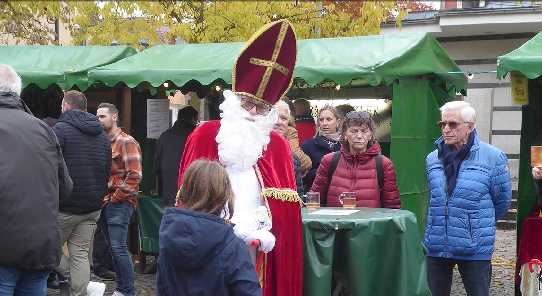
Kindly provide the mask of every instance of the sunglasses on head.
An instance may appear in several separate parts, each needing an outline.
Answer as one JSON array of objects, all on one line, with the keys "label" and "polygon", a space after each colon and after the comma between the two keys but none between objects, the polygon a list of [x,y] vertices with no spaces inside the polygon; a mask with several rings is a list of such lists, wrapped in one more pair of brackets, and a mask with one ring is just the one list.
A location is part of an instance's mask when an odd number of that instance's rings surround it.
[{"label": "sunglasses on head", "polygon": [[352,119],[358,119],[356,118],[365,119],[369,119],[370,117],[370,113],[366,111],[356,112],[358,111],[351,111],[346,114],[346,116],[347,118]]},{"label": "sunglasses on head", "polygon": [[470,123],[468,122],[459,122],[449,121],[451,122],[443,121],[438,121],[437,124],[441,129],[443,129],[447,126],[446,125],[451,129],[456,129],[460,124],[465,123]]}]

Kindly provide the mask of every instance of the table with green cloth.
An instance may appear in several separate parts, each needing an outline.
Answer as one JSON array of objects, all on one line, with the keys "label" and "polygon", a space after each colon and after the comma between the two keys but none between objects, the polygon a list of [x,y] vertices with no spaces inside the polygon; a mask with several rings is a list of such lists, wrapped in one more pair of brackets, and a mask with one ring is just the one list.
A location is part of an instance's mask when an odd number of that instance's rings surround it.
[{"label": "table with green cloth", "polygon": [[140,250],[146,253],[159,253],[159,229],[164,209],[162,199],[143,196],[137,198],[137,214],[139,230],[139,236]]},{"label": "table with green cloth", "polygon": [[430,295],[427,283],[425,259],[425,249],[421,240],[415,215],[411,211],[376,208],[356,208],[357,212],[342,216],[348,209],[338,208],[320,208],[326,211],[333,210],[338,212],[325,215],[314,212],[309,213],[307,208],[302,208],[303,240],[303,295],[309,296],[332,295],[332,276],[345,294],[358,296],[391,295],[397,296]]}]

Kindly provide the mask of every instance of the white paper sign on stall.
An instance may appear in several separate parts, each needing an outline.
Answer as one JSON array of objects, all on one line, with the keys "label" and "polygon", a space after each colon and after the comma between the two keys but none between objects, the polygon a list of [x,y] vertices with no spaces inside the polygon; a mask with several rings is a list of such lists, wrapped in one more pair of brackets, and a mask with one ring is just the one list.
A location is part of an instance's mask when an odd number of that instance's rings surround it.
[{"label": "white paper sign on stall", "polygon": [[147,138],[158,139],[161,134],[169,128],[169,100],[161,99],[147,99]]}]

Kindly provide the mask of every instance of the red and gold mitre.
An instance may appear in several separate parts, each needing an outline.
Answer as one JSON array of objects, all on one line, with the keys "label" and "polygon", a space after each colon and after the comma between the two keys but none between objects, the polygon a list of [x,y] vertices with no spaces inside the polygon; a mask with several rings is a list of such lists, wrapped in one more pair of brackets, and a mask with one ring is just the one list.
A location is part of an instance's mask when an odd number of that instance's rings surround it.
[{"label": "red and gold mitre", "polygon": [[296,59],[296,38],[295,33],[290,23],[286,20],[280,20],[264,26],[259,30],[249,39],[237,58],[233,69],[232,82],[233,92],[239,95],[244,95],[268,104],[273,105],[288,91],[292,83]]}]

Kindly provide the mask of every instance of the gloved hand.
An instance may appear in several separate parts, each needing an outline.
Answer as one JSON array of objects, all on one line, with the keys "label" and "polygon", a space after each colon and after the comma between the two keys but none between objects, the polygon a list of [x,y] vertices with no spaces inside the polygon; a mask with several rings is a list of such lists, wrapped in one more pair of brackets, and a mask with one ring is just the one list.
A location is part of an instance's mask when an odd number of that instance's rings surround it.
[{"label": "gloved hand", "polygon": [[260,242],[259,250],[260,250],[265,253],[267,253],[273,249],[275,245],[275,237],[269,230],[261,228],[263,229],[259,229],[252,232],[246,237],[245,242],[246,245],[250,245],[252,241],[257,240],[261,241]]},{"label": "gloved hand", "polygon": [[265,206],[260,206],[255,210],[251,212],[245,213],[234,214],[234,217],[230,221],[235,224],[234,229],[235,235],[243,240],[245,240],[248,235],[254,231],[260,229],[265,229],[270,230],[272,225]]}]

